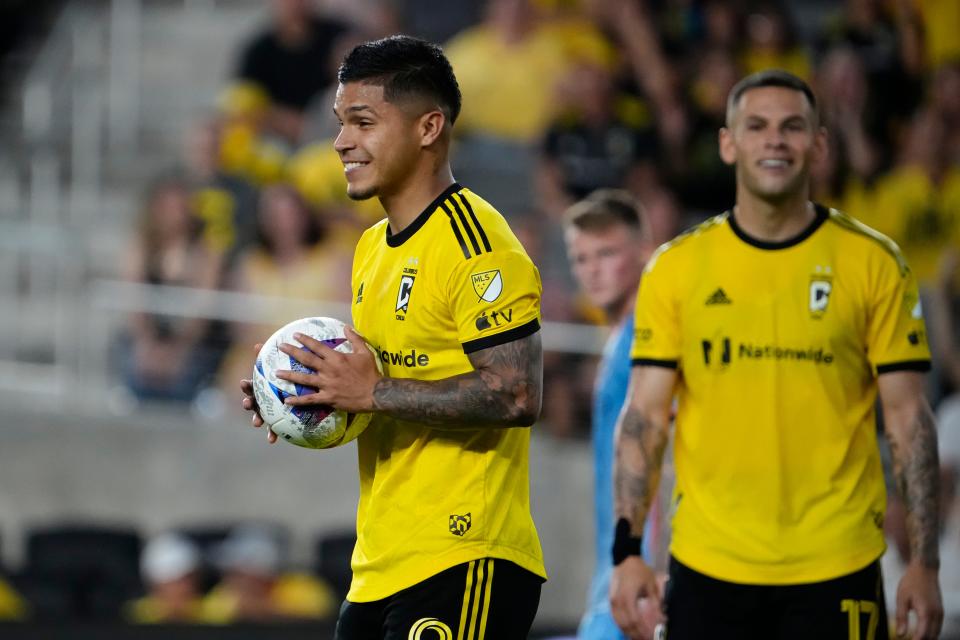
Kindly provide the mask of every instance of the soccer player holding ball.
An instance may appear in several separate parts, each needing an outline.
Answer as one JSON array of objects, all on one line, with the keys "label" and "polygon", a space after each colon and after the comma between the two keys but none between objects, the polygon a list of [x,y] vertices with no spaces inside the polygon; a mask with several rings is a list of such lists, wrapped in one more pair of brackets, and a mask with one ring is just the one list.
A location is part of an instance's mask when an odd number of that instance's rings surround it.
[{"label": "soccer player holding ball", "polygon": [[826,132],[819,124],[814,95],[802,80],[784,72],[768,71],[746,77],[732,89],[719,145],[722,159],[736,168],[737,205],[660,248],[648,264],[640,285],[636,309],[631,392],[619,424],[615,470],[617,524],[613,548],[612,613],[629,637],[640,637],[638,597],[665,597],[639,553],[644,519],[657,487],[674,394],[679,399],[674,438],[675,481],[671,559],[665,602],[668,639],[878,639],[888,637],[879,561],[884,549],[885,490],[876,439],[874,404],[879,394],[899,489],[906,504],[911,559],[897,591],[896,633],[926,639],[937,638],[944,615],[938,581],[938,468],[935,424],[921,388],[930,357],[916,283],[896,244],[843,213],[809,202],[810,167],[826,150]]},{"label": "soccer player holding ball", "polygon": [[[310,350],[284,346],[284,351],[315,372],[288,372],[279,376],[317,391],[286,400],[300,406],[323,404],[348,412],[374,412],[374,418],[357,440],[361,489],[357,516],[358,540],[352,559],[353,579],[337,625],[337,640],[490,638],[500,640],[525,639],[536,612],[545,573],[540,546],[529,508],[528,456],[531,424],[538,418],[541,403],[542,359],[539,325],[541,284],[538,272],[501,215],[477,195],[454,181],[448,159],[452,127],[460,109],[460,93],[452,69],[439,47],[413,38],[395,36],[354,47],[341,64],[334,109],[342,127],[334,145],[344,164],[351,199],[378,197],[388,217],[365,232],[356,247],[352,279],[352,316],[358,334],[348,330],[354,353],[338,353],[305,336],[297,339]],[[244,408],[257,411],[249,381],[243,382]],[[376,353],[358,346],[366,338]],[[379,375],[374,357],[383,365]]]}]

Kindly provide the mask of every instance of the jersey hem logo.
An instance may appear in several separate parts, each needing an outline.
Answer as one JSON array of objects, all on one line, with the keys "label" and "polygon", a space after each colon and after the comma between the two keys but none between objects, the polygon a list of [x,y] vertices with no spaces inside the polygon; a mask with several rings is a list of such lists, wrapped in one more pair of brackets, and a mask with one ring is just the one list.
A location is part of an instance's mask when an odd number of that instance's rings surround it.
[{"label": "jersey hem logo", "polygon": [[458,515],[454,514],[449,516],[449,529],[451,533],[457,536],[463,536],[471,528],[472,522],[471,512],[464,515]]},{"label": "jersey hem logo", "polygon": [[471,282],[474,290],[478,297],[478,302],[483,301],[491,303],[498,299],[503,289],[503,282],[501,273],[499,269],[498,269],[471,274]]},{"label": "jersey hem logo", "polygon": [[724,305],[733,304],[722,288],[719,288],[709,296],[705,302],[706,306],[723,304]]}]

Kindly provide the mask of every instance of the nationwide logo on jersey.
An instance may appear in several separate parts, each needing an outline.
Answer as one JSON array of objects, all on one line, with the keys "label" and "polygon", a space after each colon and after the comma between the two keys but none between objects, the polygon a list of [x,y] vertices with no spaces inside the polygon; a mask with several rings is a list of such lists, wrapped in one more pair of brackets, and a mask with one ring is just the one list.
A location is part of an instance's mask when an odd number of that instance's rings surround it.
[{"label": "nationwide logo on jersey", "polygon": [[706,306],[715,305],[726,305],[733,304],[722,288],[719,288],[711,294],[707,299],[705,303]]},{"label": "nationwide logo on jersey", "polygon": [[454,514],[449,516],[449,529],[451,533],[457,536],[463,536],[471,527],[472,521],[471,512],[464,515],[458,515]]},{"label": "nationwide logo on jersey", "polygon": [[494,302],[501,294],[503,287],[503,282],[500,270],[498,269],[471,274],[471,281],[474,290],[478,297],[478,302],[483,301],[490,303]]}]

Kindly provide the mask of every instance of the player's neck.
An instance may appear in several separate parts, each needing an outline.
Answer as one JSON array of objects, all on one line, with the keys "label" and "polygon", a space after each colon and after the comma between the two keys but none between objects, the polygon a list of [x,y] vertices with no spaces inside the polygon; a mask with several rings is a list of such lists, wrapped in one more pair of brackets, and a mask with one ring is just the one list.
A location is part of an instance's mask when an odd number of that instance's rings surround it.
[{"label": "player's neck", "polygon": [[742,188],[738,190],[737,202],[733,214],[739,227],[750,237],[766,242],[781,242],[799,235],[812,223],[816,216],[815,208],[808,198],[809,194],[805,190],[790,199],[774,203],[762,199],[747,193]]},{"label": "player's neck", "polygon": [[[634,310],[636,301],[636,293],[627,296],[616,304],[607,309],[605,314],[607,326],[612,329],[622,326]],[[631,288],[635,293],[638,285]]]},{"label": "player's neck", "polygon": [[404,188],[393,194],[381,196],[380,201],[387,214],[391,234],[398,234],[416,219],[431,202],[455,181],[448,163],[428,177],[410,180]]}]

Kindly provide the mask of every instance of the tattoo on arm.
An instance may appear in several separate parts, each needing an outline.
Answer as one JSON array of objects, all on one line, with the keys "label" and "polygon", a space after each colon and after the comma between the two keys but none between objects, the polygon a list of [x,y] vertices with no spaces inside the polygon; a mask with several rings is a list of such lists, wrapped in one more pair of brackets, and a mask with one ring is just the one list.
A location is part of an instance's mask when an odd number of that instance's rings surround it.
[{"label": "tattoo on arm", "polygon": [[658,489],[664,452],[668,441],[668,430],[652,422],[640,412],[629,406],[621,422],[617,443],[614,475],[617,515],[628,519],[631,523],[631,533],[637,536],[641,535],[646,517]]},{"label": "tattoo on arm", "polygon": [[539,416],[542,391],[542,350],[539,332],[530,336],[468,354],[475,371],[444,379],[432,381],[382,377],[374,389],[374,405],[377,410],[396,418],[439,426],[473,428],[479,426],[530,426]]},{"label": "tattoo on arm", "polygon": [[897,487],[905,503],[907,514],[907,530],[910,546],[911,559],[917,560],[927,567],[935,568],[939,566],[938,538],[939,534],[939,470],[935,422],[928,406],[924,403],[916,416],[905,441],[898,443],[894,437],[889,437]]}]

